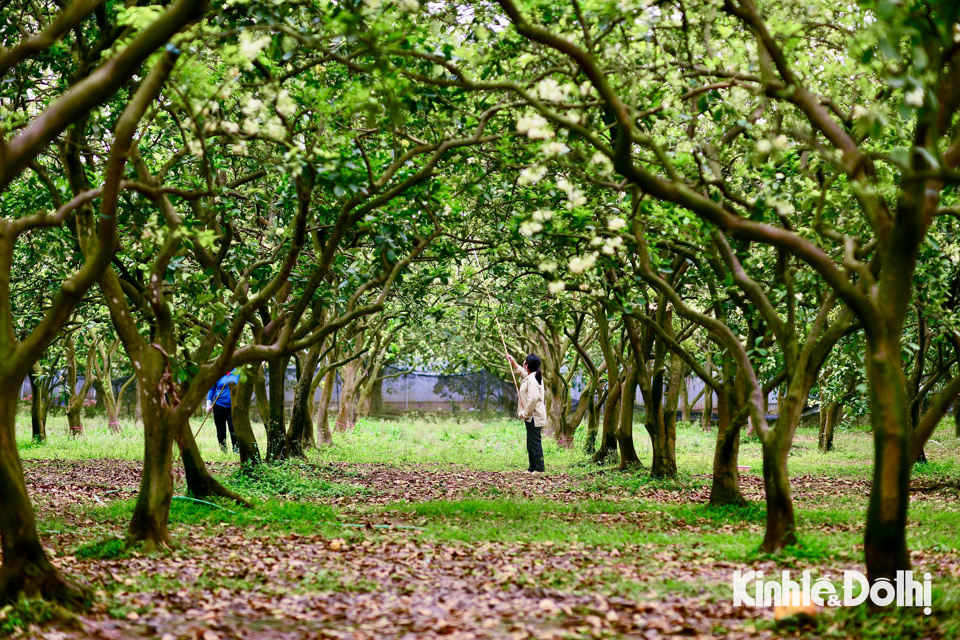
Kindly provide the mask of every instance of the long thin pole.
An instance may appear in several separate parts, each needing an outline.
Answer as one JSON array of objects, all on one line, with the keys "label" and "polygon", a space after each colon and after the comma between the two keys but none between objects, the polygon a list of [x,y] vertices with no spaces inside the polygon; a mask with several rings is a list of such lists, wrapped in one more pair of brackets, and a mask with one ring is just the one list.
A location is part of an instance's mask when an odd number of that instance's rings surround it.
[{"label": "long thin pole", "polygon": [[[505,342],[503,331],[496,314],[494,311],[494,318],[498,328],[499,336],[500,334],[505,356],[508,352]],[[513,367],[509,367],[518,396],[519,394],[519,390],[516,378],[516,374]],[[491,304],[491,308],[493,307],[492,303],[493,299],[487,284],[484,279],[482,281],[485,289],[488,296],[488,300]],[[475,252],[473,254],[478,267],[478,273],[482,271],[479,261]]]},{"label": "long thin pole", "polygon": [[[194,435],[194,440],[196,438],[203,427],[207,418],[210,414],[209,412],[205,413],[200,426],[197,431]],[[214,399],[211,406],[215,405],[220,396],[227,387],[226,383],[221,388]]]}]

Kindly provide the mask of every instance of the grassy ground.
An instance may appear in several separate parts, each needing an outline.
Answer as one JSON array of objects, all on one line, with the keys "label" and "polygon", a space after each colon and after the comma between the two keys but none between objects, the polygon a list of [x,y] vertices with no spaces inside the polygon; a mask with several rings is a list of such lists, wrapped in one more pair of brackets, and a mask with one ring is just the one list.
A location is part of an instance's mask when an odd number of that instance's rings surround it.
[{"label": "grassy ground", "polygon": [[[114,624],[127,636],[155,636],[160,628],[174,637],[318,637],[441,637],[657,637],[679,634],[735,638],[780,637],[960,637],[960,486],[957,482],[960,444],[945,427],[926,450],[933,463],[916,468],[908,535],[915,569],[934,573],[934,614],[928,617],[909,609],[873,616],[862,610],[828,609],[807,626],[774,624],[770,610],[732,609],[730,582],[734,569],[810,569],[822,576],[862,567],[862,535],[872,456],[871,434],[862,430],[841,430],[831,454],[816,451],[816,430],[800,429],[789,463],[802,543],[775,557],[758,552],[764,519],[759,443],[747,437],[741,446],[742,485],[751,507],[717,510],[706,507],[714,436],[693,425],[680,425],[677,441],[679,478],[654,482],[643,471],[622,473],[587,465],[579,441],[570,451],[545,443],[546,477],[534,478],[513,471],[527,467],[521,425],[513,420],[446,420],[429,416],[396,420],[362,420],[352,432],[335,434],[336,446],[310,452],[307,462],[263,468],[251,476],[228,464],[236,457],[219,452],[211,423],[201,430],[199,446],[219,477],[257,503],[253,510],[175,500],[170,517],[178,551],[143,556],[117,542],[132,511],[139,470],[143,437],[127,422],[122,437],[111,434],[92,417],[82,438],[70,438],[63,419],[52,418],[46,445],[30,443],[27,418],[18,426],[18,441],[47,545],[67,572],[84,577],[101,592],[92,612],[78,636]],[[26,623],[44,620],[44,613],[27,607],[0,610],[0,630],[37,635]],[[649,444],[642,432],[635,435],[641,459],[649,459]],[[204,610],[212,614],[206,627],[193,623]]]}]

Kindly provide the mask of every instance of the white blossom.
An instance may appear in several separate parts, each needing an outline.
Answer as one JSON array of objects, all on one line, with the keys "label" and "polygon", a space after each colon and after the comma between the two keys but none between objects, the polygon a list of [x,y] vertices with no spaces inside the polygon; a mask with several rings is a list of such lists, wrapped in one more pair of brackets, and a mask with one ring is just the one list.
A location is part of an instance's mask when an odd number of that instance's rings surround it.
[{"label": "white blossom", "polygon": [[522,186],[524,186],[536,183],[546,175],[547,171],[546,167],[538,165],[534,165],[523,170],[519,176],[518,183]]},{"label": "white blossom", "polygon": [[538,221],[545,221],[550,220],[553,216],[553,212],[549,210],[542,209],[536,210],[532,213],[533,220]]},{"label": "white blossom", "polygon": [[297,106],[287,90],[283,89],[277,96],[276,111],[281,115],[288,118],[295,114]]},{"label": "white blossom", "polygon": [[572,210],[587,203],[587,200],[583,192],[575,188],[568,191],[568,196],[567,209]]},{"label": "white blossom", "polygon": [[238,52],[240,56],[247,60],[252,61],[256,58],[263,49],[270,44],[270,37],[266,35],[256,39],[255,34],[249,31],[245,31],[240,34]]},{"label": "white blossom", "polygon": [[595,236],[591,238],[590,243],[591,246],[596,247],[601,245],[604,244],[604,239],[600,237],[596,236]]},{"label": "white blossom", "polygon": [[551,294],[555,295],[564,290],[565,288],[565,283],[559,280],[557,281],[553,281],[548,284],[548,289]]},{"label": "white blossom", "polygon": [[613,166],[612,162],[608,156],[600,151],[596,151],[591,158],[591,162],[600,166],[601,175],[607,175],[613,172]]},{"label": "white blossom", "polygon": [[249,118],[244,121],[242,128],[244,133],[248,135],[252,135],[256,134],[259,130],[260,126],[258,120],[251,118]]},{"label": "white blossom", "polygon": [[282,122],[279,118],[274,117],[269,120],[266,125],[266,134],[273,139],[280,139],[285,138],[286,130]]},{"label": "white blossom", "polygon": [[543,145],[541,148],[542,152],[549,157],[561,155],[568,153],[570,150],[568,146],[562,142],[558,141],[553,141]]},{"label": "white blossom", "polygon": [[626,222],[623,218],[619,217],[613,217],[607,220],[607,228],[612,231],[617,231],[622,229],[626,227]]},{"label": "white blossom", "polygon": [[852,112],[852,117],[856,119],[860,119],[869,116],[869,110],[861,105],[854,105]]},{"label": "white blossom", "polygon": [[548,139],[553,138],[555,134],[549,127],[547,120],[542,116],[536,113],[532,113],[520,117],[517,121],[516,130],[520,133],[524,133],[532,139]]},{"label": "white blossom", "polygon": [[244,106],[242,110],[245,115],[252,117],[258,115],[262,109],[263,105],[262,101],[256,98],[251,98]]},{"label": "white blossom", "polygon": [[201,143],[197,140],[191,140],[186,143],[187,148],[191,155],[200,156],[202,152],[202,148]]},{"label": "white blossom", "polygon": [[557,267],[557,263],[552,260],[547,260],[541,263],[540,263],[538,267],[541,272],[550,273],[554,272]]},{"label": "white blossom", "polygon": [[905,102],[910,105],[917,107],[922,107],[924,103],[924,89],[921,87],[917,87],[905,94]]},{"label": "white blossom", "polygon": [[537,233],[543,229],[543,225],[540,222],[526,221],[521,224],[519,231],[524,237],[530,237],[534,234]]},{"label": "white blossom", "polygon": [[564,177],[562,177],[555,181],[558,188],[566,193],[568,193],[573,189],[573,185]]},{"label": "white blossom", "polygon": [[538,83],[537,88],[537,94],[540,99],[552,102],[562,102],[566,97],[565,90],[552,78],[545,78]]},{"label": "white blossom", "polygon": [[568,264],[568,269],[573,273],[582,273],[590,269],[595,265],[597,255],[595,252],[587,254],[582,257],[575,257],[570,260]]},{"label": "white blossom", "polygon": [[757,152],[761,154],[765,154],[770,153],[773,147],[772,143],[767,139],[760,139],[756,144],[756,148]]},{"label": "white blossom", "polygon": [[417,12],[420,8],[420,4],[418,0],[399,0],[399,6],[403,9],[409,12]]},{"label": "white blossom", "polygon": [[236,154],[246,154],[247,150],[247,143],[244,139],[231,146],[231,151]]},{"label": "white blossom", "polygon": [[612,238],[607,238],[602,251],[607,255],[612,255],[623,245],[623,239],[620,235]]},{"label": "white blossom", "polygon": [[239,125],[231,121],[224,121],[220,123],[221,129],[225,132],[230,134],[234,134],[238,133],[240,129]]}]

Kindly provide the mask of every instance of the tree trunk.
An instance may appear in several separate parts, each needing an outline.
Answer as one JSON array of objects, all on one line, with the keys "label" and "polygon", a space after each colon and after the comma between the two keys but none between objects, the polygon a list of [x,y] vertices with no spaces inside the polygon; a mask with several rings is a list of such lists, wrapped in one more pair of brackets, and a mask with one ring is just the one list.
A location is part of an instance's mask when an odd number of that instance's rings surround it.
[{"label": "tree trunk", "polygon": [[203,460],[190,426],[189,419],[180,418],[176,438],[177,443],[180,450],[188,492],[192,497],[201,498],[215,496],[227,498],[247,507],[253,506],[248,501],[225,487],[211,475]]},{"label": "tree trunk", "polygon": [[31,419],[32,435],[34,442],[41,443],[46,442],[46,411],[45,400],[42,381],[38,380],[35,373],[29,373],[29,380],[32,394],[31,405]]},{"label": "tree trunk", "polygon": [[259,365],[252,365],[246,368],[246,377],[235,384],[231,390],[231,411],[240,457],[241,465],[255,466],[262,462],[261,456],[250,419],[250,407]]},{"label": "tree trunk", "polygon": [[174,424],[173,417],[161,399],[159,390],[160,374],[152,371],[161,367],[162,362],[150,362],[161,358],[152,355],[145,358],[138,376],[138,393],[141,405],[145,408],[143,422],[145,444],[143,468],[140,489],[126,536],[127,544],[142,543],[149,550],[173,546],[168,527],[169,511],[173,493],[172,458],[172,446],[178,425]]},{"label": "tree trunk", "polygon": [[309,435],[309,439],[313,442],[313,426],[309,409],[310,391],[323,343],[319,343],[314,346],[304,355],[299,378],[296,385],[291,414],[290,426],[286,436],[286,444],[288,456],[304,458],[304,440]]},{"label": "tree trunk", "polygon": [[669,416],[670,407],[664,407],[663,378],[663,370],[658,370],[652,377],[650,389],[644,390],[646,410],[645,426],[651,440],[652,454],[651,477],[658,478],[676,477],[677,472],[675,445],[675,403],[673,409],[673,420]]},{"label": "tree trunk", "polygon": [[560,374],[558,369],[555,374],[544,380],[545,391],[547,392],[547,424],[543,431],[543,438],[554,437],[562,448],[567,448],[571,439],[564,431],[563,418],[563,405],[565,393],[565,389],[562,382],[559,378]]},{"label": "tree trunk", "polygon": [[[713,398],[714,392],[704,381],[705,386],[704,393],[704,407],[701,416],[701,426],[704,431],[709,431],[712,425],[713,403]],[[705,352],[706,357],[704,369],[708,375],[712,373],[713,364],[709,347],[710,343],[707,340]]]},{"label": "tree trunk", "polygon": [[712,425],[713,407],[713,391],[708,387],[704,392],[704,408],[701,417],[701,426],[704,431],[709,431]]},{"label": "tree trunk", "polygon": [[254,382],[254,392],[259,419],[262,424],[266,425],[269,414],[269,404],[267,396],[267,390],[263,365],[257,367],[256,372],[256,376]]},{"label": "tree trunk", "polygon": [[119,420],[119,408],[118,403],[109,398],[107,394],[103,395],[105,410],[108,421],[108,428],[115,433],[120,433]]},{"label": "tree trunk", "polygon": [[865,536],[865,556],[868,578],[872,584],[882,577],[894,581],[897,570],[910,570],[910,563],[906,540],[906,524],[908,503],[911,447],[905,376],[902,369],[900,337],[898,333],[886,338],[876,338],[877,344],[872,344],[868,339],[866,359],[870,399],[870,418],[874,436],[875,460],[872,485],[868,505]]},{"label": "tree trunk", "polygon": [[134,424],[135,428],[138,424],[143,425],[142,398],[140,391],[140,385],[139,378],[135,384],[135,395]]},{"label": "tree trunk", "polygon": [[[723,393],[718,394],[718,416],[716,446],[714,455],[712,484],[709,502],[710,506],[721,506],[732,505],[739,506],[747,504],[739,486],[739,477],[738,460],[740,437],[743,421],[733,422],[735,406],[731,402],[735,392],[727,383]],[[712,390],[708,387],[705,392],[712,394]]]},{"label": "tree trunk", "polygon": [[3,489],[3,498],[0,502],[0,543],[2,547],[2,563],[0,567],[0,603],[14,602],[21,597],[34,598],[63,602],[80,603],[88,597],[86,591],[61,575],[48,559],[37,534],[35,516],[28,494],[16,443],[16,417],[19,389],[22,382],[22,380],[0,379],[0,485]]},{"label": "tree trunk", "polygon": [[763,444],[763,471],[767,510],[765,535],[761,548],[764,552],[773,553],[781,550],[787,546],[796,544],[796,524],[787,468],[787,460],[790,447],[790,442],[783,438],[773,438],[770,446]]},{"label": "tree trunk", "polygon": [[67,361],[67,387],[69,391],[66,411],[69,431],[72,436],[78,436],[83,434],[83,429],[81,415],[84,400],[92,384],[92,350],[96,347],[92,344],[88,348],[88,355],[85,379],[79,390],[77,389],[78,377],[78,369],[74,335],[70,334],[65,342],[65,346]]},{"label": "tree trunk", "polygon": [[343,372],[338,414],[336,421],[336,430],[341,431],[346,431],[354,428],[356,418],[357,406],[355,401],[357,381],[357,373],[360,365],[358,360],[353,360],[342,367]]},{"label": "tree trunk", "polygon": [[596,390],[587,397],[581,396],[580,402],[587,402],[587,415],[588,421],[587,432],[585,442],[584,452],[591,456],[595,453],[600,427],[601,402],[599,402],[600,398],[595,399],[594,394]]},{"label": "tree trunk", "polygon": [[619,469],[624,470],[640,466],[641,463],[635,449],[633,437],[633,425],[634,403],[636,392],[636,369],[632,366],[628,366],[625,371],[622,385],[619,423],[616,430],[616,438],[620,451],[620,460]]},{"label": "tree trunk", "polygon": [[686,378],[684,375],[680,388],[680,406],[682,414],[681,417],[682,422],[686,423],[690,422],[690,411],[689,392]]},{"label": "tree trunk", "polygon": [[810,390],[816,382],[819,370],[810,371],[810,363],[802,369],[798,368],[786,385],[783,394],[778,396],[778,417],[773,427],[766,436],[760,433],[763,456],[763,468],[767,510],[766,534],[761,548],[768,552],[775,552],[797,542],[796,523],[788,472],[788,457],[794,437],[808,399]]},{"label": "tree trunk", "polygon": [[839,419],[841,412],[841,403],[838,401],[832,401],[825,406],[827,407],[821,407],[820,419],[820,427],[818,447],[820,451],[825,453],[833,450],[833,443],[835,427]]},{"label": "tree trunk", "polygon": [[954,404],[953,411],[953,415],[955,426],[955,437],[960,438],[960,400],[957,400]]},{"label": "tree trunk", "polygon": [[383,393],[384,379],[379,377],[378,377],[373,386],[369,401],[369,406],[367,411],[367,415],[378,416],[383,414]]},{"label": "tree trunk", "polygon": [[600,447],[592,457],[592,461],[597,464],[602,464],[609,458],[616,454],[618,447],[618,442],[616,437],[617,425],[619,418],[619,403],[622,390],[619,381],[612,385],[603,409],[601,443]]},{"label": "tree trunk", "polygon": [[323,387],[319,403],[318,403],[316,416],[317,438],[319,445],[329,445],[333,443],[332,436],[329,424],[329,410],[335,384],[336,374],[336,370],[331,370],[324,376]]},{"label": "tree trunk", "polygon": [[81,407],[70,406],[66,413],[70,436],[78,436],[83,435],[83,428],[81,416]]},{"label": "tree trunk", "polygon": [[289,355],[268,361],[268,381],[269,389],[267,415],[264,423],[267,436],[267,463],[286,459],[286,434],[284,422],[285,404],[284,399],[286,370],[289,363]]}]

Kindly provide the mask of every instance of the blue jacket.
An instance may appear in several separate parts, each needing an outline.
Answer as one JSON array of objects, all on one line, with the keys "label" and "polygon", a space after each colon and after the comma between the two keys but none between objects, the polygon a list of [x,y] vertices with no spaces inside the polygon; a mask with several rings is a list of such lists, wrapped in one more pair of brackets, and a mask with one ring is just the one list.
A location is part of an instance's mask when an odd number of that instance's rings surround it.
[{"label": "blue jacket", "polygon": [[236,384],[240,381],[236,373],[231,372],[218,380],[208,393],[207,400],[209,403],[213,403],[218,406],[229,408],[231,407],[231,396],[228,384]]}]

